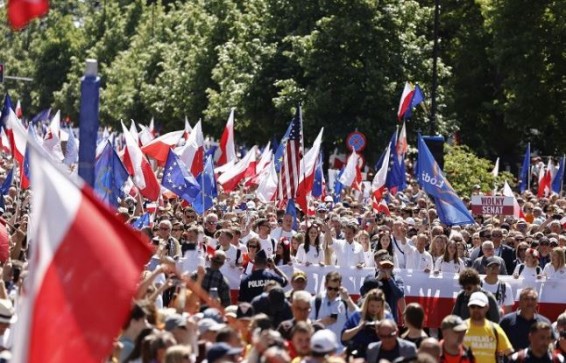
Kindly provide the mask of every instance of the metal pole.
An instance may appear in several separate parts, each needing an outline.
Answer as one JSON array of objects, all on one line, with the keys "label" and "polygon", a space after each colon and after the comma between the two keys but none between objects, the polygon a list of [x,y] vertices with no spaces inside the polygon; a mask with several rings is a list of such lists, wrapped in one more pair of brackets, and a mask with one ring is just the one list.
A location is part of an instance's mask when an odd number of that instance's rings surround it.
[{"label": "metal pole", "polygon": [[94,172],[96,145],[99,123],[99,101],[100,79],[97,75],[97,61],[93,59],[87,59],[85,74],[81,81],[81,93],[80,122],[79,131],[80,135],[79,156],[79,176],[83,178],[91,187],[94,187]]},{"label": "metal pole", "polygon": [[437,101],[436,100],[437,95],[438,79],[438,66],[439,44],[439,34],[440,6],[440,0],[435,0],[434,24],[433,37],[434,42],[433,49],[433,71],[432,78],[431,101],[430,124],[430,133],[433,137],[435,134]]}]

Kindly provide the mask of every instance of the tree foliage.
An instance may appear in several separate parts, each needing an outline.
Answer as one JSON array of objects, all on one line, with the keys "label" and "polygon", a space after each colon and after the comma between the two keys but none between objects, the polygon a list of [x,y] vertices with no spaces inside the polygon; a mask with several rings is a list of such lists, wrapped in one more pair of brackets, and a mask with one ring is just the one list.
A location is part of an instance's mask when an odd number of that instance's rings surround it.
[{"label": "tree foliage", "polygon": [[[239,143],[262,143],[281,136],[298,102],[302,103],[305,122],[305,142],[310,143],[322,125],[326,127],[325,148],[343,147],[346,135],[357,128],[368,136],[367,158],[374,161],[394,129],[399,98],[406,80],[418,82],[429,97],[432,74],[432,32],[434,0],[258,0],[124,1],[71,0],[53,3],[49,15],[16,34],[0,23],[0,42],[7,74],[32,77],[34,82],[5,81],[4,89],[23,103],[26,114],[31,115],[48,107],[59,109],[73,120],[78,120],[81,79],[86,58],[97,58],[102,82],[101,99],[101,124],[118,127],[120,120],[147,123],[153,116],[164,131],[181,128],[186,116],[192,123],[202,118],[205,133],[218,137],[231,107],[236,107],[236,136]],[[566,149],[566,141],[557,130],[566,113],[566,58],[564,50],[566,2],[559,0],[528,2],[521,0],[463,0],[456,2],[441,2],[438,131],[447,136],[458,129],[462,141],[483,156],[493,159],[499,154],[503,164],[514,164],[528,140],[542,153],[557,153]],[[417,109],[408,127],[410,139],[418,131],[430,130],[427,112]]]}]

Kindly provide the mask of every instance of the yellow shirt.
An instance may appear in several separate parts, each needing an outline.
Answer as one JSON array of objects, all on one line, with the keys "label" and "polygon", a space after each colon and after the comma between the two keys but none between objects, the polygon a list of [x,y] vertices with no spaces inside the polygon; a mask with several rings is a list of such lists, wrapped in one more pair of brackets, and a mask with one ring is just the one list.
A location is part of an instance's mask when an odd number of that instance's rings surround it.
[{"label": "yellow shirt", "polygon": [[[471,324],[470,319],[467,319],[466,322],[468,326],[464,340],[464,345],[471,348],[477,363],[496,363],[496,351],[501,354],[509,350],[514,350],[508,338],[499,325],[484,318],[484,324],[481,326]],[[498,338],[496,340],[495,332],[497,330]]]}]

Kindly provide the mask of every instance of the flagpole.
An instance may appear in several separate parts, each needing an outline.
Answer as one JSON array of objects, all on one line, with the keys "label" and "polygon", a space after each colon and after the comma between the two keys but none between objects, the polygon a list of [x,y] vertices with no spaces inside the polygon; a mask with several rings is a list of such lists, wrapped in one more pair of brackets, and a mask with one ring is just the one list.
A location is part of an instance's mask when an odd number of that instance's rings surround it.
[{"label": "flagpole", "polygon": [[531,176],[531,171],[530,154],[530,143],[528,143],[528,149],[529,153],[528,155],[529,159],[528,162],[527,179],[527,190],[530,190]]},{"label": "flagpole", "polygon": [[[299,108],[299,116],[301,124],[301,141],[303,154],[301,156],[301,160],[303,171],[303,182],[307,181],[306,180],[306,172],[305,157],[304,159],[305,153],[304,133],[302,111],[301,104],[300,102],[298,106]],[[308,224],[308,216],[309,200],[307,191],[305,189],[305,197],[307,204],[306,203],[307,210],[303,211],[307,225],[307,229],[309,227]],[[295,189],[295,196],[296,198],[296,193],[297,191]],[[299,227],[300,225],[300,218],[299,220]],[[298,188],[298,184],[297,182],[297,186]]]}]

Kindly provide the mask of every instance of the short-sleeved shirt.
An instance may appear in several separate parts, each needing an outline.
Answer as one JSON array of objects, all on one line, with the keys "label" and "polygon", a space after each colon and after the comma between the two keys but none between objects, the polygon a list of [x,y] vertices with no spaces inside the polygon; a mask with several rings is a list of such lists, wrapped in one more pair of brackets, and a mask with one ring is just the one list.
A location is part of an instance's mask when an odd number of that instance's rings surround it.
[{"label": "short-sleeved shirt", "polygon": [[336,240],[336,238],[333,242],[332,248],[334,251],[337,261],[337,266],[355,266],[359,264],[363,264],[365,260],[364,255],[363,247],[357,242],[348,243],[346,240]]},{"label": "short-sleeved shirt", "polygon": [[[513,347],[503,329],[497,324],[484,319],[483,325],[476,325],[472,324],[469,318],[465,321],[468,325],[468,329],[464,338],[464,345],[471,348],[476,360],[476,363],[496,363],[496,353],[502,353],[509,350],[513,351]],[[498,336],[496,337],[496,332]]]},{"label": "short-sleeved shirt", "polygon": [[496,284],[489,284],[484,280],[482,284],[482,288],[492,293],[496,299],[496,300],[500,307],[507,306],[514,306],[514,297],[512,288],[509,283],[505,282],[499,280]]}]

